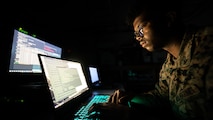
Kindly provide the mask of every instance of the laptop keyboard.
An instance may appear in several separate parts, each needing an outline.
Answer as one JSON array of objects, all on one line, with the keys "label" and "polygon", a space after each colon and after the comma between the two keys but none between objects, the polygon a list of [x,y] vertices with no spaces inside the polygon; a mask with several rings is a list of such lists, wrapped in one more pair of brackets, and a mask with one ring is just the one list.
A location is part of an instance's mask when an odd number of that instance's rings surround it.
[{"label": "laptop keyboard", "polygon": [[[89,103],[83,106],[75,113],[75,117],[74,120],[90,120],[90,116],[88,113],[89,108],[95,103],[100,103],[107,102],[110,96],[111,95],[95,95],[90,101]],[[91,113],[94,114],[99,114],[97,113]],[[93,119],[94,120],[94,118],[91,119],[91,120]],[[98,118],[96,119],[98,120]]]}]

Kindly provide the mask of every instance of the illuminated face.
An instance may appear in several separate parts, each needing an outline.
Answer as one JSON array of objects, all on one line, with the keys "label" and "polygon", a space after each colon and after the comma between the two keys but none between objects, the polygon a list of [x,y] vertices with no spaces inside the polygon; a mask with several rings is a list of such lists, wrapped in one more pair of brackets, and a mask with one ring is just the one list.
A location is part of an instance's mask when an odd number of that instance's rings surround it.
[{"label": "illuminated face", "polygon": [[153,26],[153,23],[149,22],[143,22],[143,18],[142,17],[144,16],[140,16],[136,17],[133,23],[133,25],[135,33],[135,38],[138,42],[139,40],[140,45],[144,48],[151,52],[157,50],[157,49],[161,49],[163,46],[165,41],[162,36],[163,35],[163,31],[160,30],[162,29],[156,29],[156,26]]}]

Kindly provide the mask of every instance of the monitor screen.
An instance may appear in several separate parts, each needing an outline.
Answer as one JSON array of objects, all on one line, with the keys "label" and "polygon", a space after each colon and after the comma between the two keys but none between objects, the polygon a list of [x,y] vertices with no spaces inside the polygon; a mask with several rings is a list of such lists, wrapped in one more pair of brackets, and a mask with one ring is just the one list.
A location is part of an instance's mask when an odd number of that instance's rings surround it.
[{"label": "monitor screen", "polygon": [[89,71],[91,82],[94,83],[99,82],[99,78],[98,71],[97,67],[89,66]]},{"label": "monitor screen", "polygon": [[52,101],[54,105],[54,108],[57,108],[74,99],[81,95],[89,89],[83,69],[81,63],[74,61],[62,59],[58,59],[53,57],[42,55],[39,54],[39,59],[41,63],[41,66],[43,71],[43,75],[44,75],[49,88],[50,94],[51,92]]},{"label": "monitor screen", "polygon": [[42,54],[59,58],[61,58],[62,52],[62,48],[58,46],[52,44],[40,39],[33,37],[32,35],[26,34],[22,32],[15,29],[14,30],[13,39],[12,44],[10,61],[9,66],[9,72],[18,73],[42,73],[38,58],[37,54]]}]

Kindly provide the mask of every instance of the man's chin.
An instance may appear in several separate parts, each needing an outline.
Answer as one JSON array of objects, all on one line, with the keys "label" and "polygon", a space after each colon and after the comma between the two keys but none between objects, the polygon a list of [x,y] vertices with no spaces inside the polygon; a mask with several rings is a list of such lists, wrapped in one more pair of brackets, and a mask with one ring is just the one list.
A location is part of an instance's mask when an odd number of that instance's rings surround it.
[{"label": "man's chin", "polygon": [[146,50],[150,52],[156,51],[154,49],[149,47],[145,47]]}]

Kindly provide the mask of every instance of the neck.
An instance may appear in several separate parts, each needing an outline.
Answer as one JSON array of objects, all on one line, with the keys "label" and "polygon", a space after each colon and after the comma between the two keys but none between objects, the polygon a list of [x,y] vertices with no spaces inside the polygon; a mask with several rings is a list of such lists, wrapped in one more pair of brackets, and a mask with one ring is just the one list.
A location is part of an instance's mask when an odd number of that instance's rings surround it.
[{"label": "neck", "polygon": [[172,55],[176,58],[179,56],[180,46],[180,42],[174,42],[170,44],[169,44],[165,47],[163,49],[170,53]]}]

